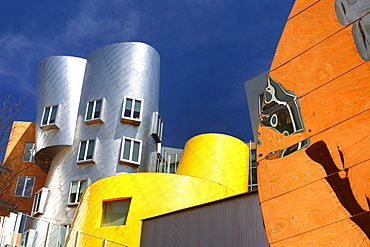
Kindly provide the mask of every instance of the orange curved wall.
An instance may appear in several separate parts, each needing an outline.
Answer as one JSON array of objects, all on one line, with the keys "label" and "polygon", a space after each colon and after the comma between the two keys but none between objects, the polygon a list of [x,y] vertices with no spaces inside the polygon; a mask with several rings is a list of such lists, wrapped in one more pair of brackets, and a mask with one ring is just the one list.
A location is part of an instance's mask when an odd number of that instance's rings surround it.
[{"label": "orange curved wall", "polygon": [[[268,238],[271,246],[325,246],[329,244],[335,246],[370,246],[370,217],[368,201],[370,197],[370,152],[366,151],[370,144],[370,132],[369,128],[370,116],[370,92],[369,88],[370,68],[369,63],[361,58],[356,47],[352,33],[352,24],[344,26],[338,22],[334,6],[334,0],[319,0],[301,1],[297,0],[288,19],[271,67],[270,77],[279,83],[286,89],[295,93],[304,126],[304,130],[288,135],[282,134],[270,127],[260,124],[259,129],[259,140],[260,144],[257,148],[259,195]],[[309,144],[285,156],[277,157],[282,150],[293,150],[303,140],[308,140]],[[275,110],[266,115],[273,115],[279,111]]]}]

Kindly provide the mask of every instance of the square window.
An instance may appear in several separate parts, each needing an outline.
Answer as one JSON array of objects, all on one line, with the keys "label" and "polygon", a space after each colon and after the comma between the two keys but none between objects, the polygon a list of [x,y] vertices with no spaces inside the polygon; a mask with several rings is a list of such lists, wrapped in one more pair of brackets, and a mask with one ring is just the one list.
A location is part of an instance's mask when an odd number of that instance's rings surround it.
[{"label": "square window", "polygon": [[58,114],[58,108],[60,108],[60,106],[58,105],[52,105],[54,106],[45,107],[43,113],[41,124],[40,128],[41,128],[44,130],[55,129],[59,129],[58,124],[57,126],[58,118],[57,120]]},{"label": "square window", "polygon": [[87,104],[85,119],[85,124],[90,125],[88,124],[103,123],[102,117],[103,105],[103,101],[102,99],[98,99],[100,100],[90,101]]},{"label": "square window", "polygon": [[140,124],[142,116],[143,100],[139,99],[130,98],[125,96],[124,98],[123,105],[123,109],[121,118],[121,122],[127,122],[136,124]]},{"label": "square window", "polygon": [[131,164],[140,165],[142,142],[139,140],[137,140],[125,137],[123,138],[122,139],[122,146],[120,162],[125,163]]},{"label": "square window", "polygon": [[132,198],[127,198],[127,199],[111,201],[107,201],[103,202],[103,216],[102,225],[103,227],[108,226],[112,226],[125,225],[126,223],[127,218],[129,210],[131,199]]},{"label": "square window", "polygon": [[163,121],[161,117],[158,112],[154,112],[152,122],[152,135],[157,142],[160,143],[162,142],[163,123]]},{"label": "square window", "polygon": [[22,175],[18,177],[18,178],[15,191],[15,196],[26,197],[31,197],[32,195],[35,179],[35,177],[33,176],[26,176]]},{"label": "square window", "polygon": [[71,182],[70,191],[69,195],[68,204],[78,204],[80,200],[82,194],[87,186],[87,180],[83,180],[81,181],[73,181]]},{"label": "square window", "polygon": [[26,142],[24,149],[24,151],[22,159],[23,162],[34,162],[34,155],[35,143],[31,142]]},{"label": "square window", "polygon": [[95,139],[90,139],[92,140],[85,140],[80,142],[79,150],[78,154],[77,163],[92,162],[93,162],[95,149]]}]

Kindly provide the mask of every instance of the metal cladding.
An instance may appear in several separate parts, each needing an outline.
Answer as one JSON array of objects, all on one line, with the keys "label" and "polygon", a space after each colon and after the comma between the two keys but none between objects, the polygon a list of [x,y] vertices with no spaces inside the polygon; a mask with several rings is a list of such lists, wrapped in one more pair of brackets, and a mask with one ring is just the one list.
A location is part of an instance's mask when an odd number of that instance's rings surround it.
[{"label": "metal cladding", "polygon": [[[42,217],[49,218],[61,223],[71,223],[77,204],[67,206],[71,182],[85,180],[89,183],[115,174],[142,171],[154,171],[157,148],[157,142],[152,135],[153,115],[158,112],[159,104],[159,80],[160,74],[159,55],[154,48],[142,43],[118,43],[105,46],[91,53],[87,59],[63,56],[49,57],[41,61],[39,65],[39,72],[37,112],[37,152],[35,156],[37,164],[44,170],[49,172],[46,187],[50,189],[46,210]],[[135,154],[137,159],[130,163],[126,160],[122,161],[122,156],[125,138],[138,147]],[[132,100],[132,112],[140,116],[125,119],[122,114],[126,110],[124,103],[127,99]],[[81,149],[86,153],[79,157]],[[80,148],[80,145],[86,145],[85,149]],[[91,118],[87,116],[93,114]]]},{"label": "metal cladding", "polygon": [[[37,112],[36,116],[37,122],[37,152],[35,156],[37,162],[42,169],[47,172],[53,157],[50,153],[57,154],[64,146],[73,144],[77,114],[86,62],[85,59],[75,57],[57,56],[54,57],[48,57],[42,60],[39,64],[37,100]],[[45,106],[46,108],[51,106],[58,106],[58,114],[54,128],[60,128],[56,131],[46,131],[40,128]],[[47,124],[44,126],[53,126]]]},{"label": "metal cladding", "polygon": [[192,138],[186,143],[177,172],[177,174],[204,178],[218,183],[233,189],[237,193],[243,193],[248,191],[249,163],[249,147],[242,141],[234,137],[222,134],[209,133],[196,136]]},{"label": "metal cladding", "polygon": [[[192,138],[187,144],[177,174],[167,173],[153,173],[143,172],[123,174],[107,177],[93,183],[86,188],[72,224],[72,229],[103,238],[129,246],[139,246],[140,242],[142,226],[142,219],[168,213],[225,198],[248,191],[248,157],[249,149],[247,145],[237,138],[220,134],[204,134]],[[129,205],[126,209],[124,224],[119,218],[114,225],[104,225],[104,221],[111,221],[110,217],[105,216],[105,203],[129,200]],[[66,244],[77,243],[82,246],[95,246],[92,239],[77,239],[71,235]]]},{"label": "metal cladding", "polygon": [[[296,1],[279,42],[271,68],[269,76],[283,87],[291,95],[278,105],[268,105],[271,92],[265,92],[261,115],[257,148],[259,196],[268,239],[271,246],[370,246],[370,154],[366,151],[370,144],[370,134],[368,124],[370,120],[370,94],[369,87],[370,65],[368,60],[369,30],[367,26],[369,1],[355,0],[309,0],[307,1]],[[285,114],[273,119],[274,114],[278,116],[286,108],[290,115]],[[291,129],[293,123],[301,128]],[[286,129],[288,135],[284,135]]]}]

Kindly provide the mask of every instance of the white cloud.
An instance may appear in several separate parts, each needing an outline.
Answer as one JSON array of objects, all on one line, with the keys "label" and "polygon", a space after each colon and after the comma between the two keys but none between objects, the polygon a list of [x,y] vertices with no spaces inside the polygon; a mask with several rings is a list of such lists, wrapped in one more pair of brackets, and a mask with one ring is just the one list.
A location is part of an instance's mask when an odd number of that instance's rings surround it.
[{"label": "white cloud", "polygon": [[113,4],[97,0],[95,1],[84,1],[79,10],[74,17],[67,21],[65,30],[62,35],[66,39],[62,39],[70,45],[75,45],[81,42],[88,42],[89,39],[95,39],[96,42],[102,41],[107,44],[120,40],[122,41],[131,39],[136,37],[138,29],[139,29],[141,13],[137,10],[127,7],[128,1],[114,1]]}]

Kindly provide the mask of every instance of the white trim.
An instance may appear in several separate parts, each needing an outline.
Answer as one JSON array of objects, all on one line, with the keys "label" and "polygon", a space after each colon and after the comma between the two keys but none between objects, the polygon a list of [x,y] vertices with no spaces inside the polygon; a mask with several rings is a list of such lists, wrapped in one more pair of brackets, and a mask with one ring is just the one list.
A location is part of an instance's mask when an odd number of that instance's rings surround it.
[{"label": "white trim", "polygon": [[[79,164],[84,163],[88,163],[92,162],[95,163],[95,155],[97,144],[97,139],[90,139],[86,140],[81,140],[79,144],[77,156],[77,161],[75,162]],[[94,140],[94,145],[93,150],[92,157],[91,159],[87,159],[87,152],[90,145],[90,141],[91,141]],[[79,160],[81,148],[81,143],[83,142],[86,141],[86,146],[84,152],[83,159],[81,160]]]},{"label": "white trim", "polygon": [[[142,120],[143,112],[144,99],[136,98],[132,97],[124,96],[122,107],[121,118],[121,122],[127,122],[135,124],[140,124]],[[130,116],[128,117],[124,116],[126,107],[125,108],[127,99],[131,99],[132,101]],[[140,101],[140,112],[139,118],[135,118],[133,117],[135,104],[136,101]]]},{"label": "white trim", "polygon": [[[122,137],[121,145],[120,160],[121,163],[125,163],[137,165],[140,165],[141,160],[142,146],[142,141],[140,140],[135,139],[127,137]],[[138,142],[139,144],[138,161],[132,161],[134,142]],[[125,149],[125,140],[129,140],[131,142],[130,146],[129,155],[129,159],[124,159],[123,156]]]}]

